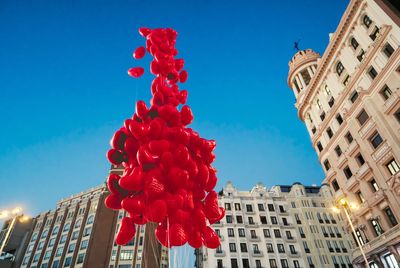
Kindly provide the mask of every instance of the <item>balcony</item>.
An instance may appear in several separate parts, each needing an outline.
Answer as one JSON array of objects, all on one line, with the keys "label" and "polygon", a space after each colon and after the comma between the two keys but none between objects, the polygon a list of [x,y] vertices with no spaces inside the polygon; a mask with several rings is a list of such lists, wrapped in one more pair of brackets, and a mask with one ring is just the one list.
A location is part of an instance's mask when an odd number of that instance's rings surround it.
[{"label": "balcony", "polygon": [[400,90],[397,88],[389,98],[385,101],[384,106],[384,110],[385,114],[389,114],[391,111],[396,105],[400,100]]},{"label": "balcony", "polygon": [[257,257],[262,257],[263,255],[262,251],[258,250],[254,250],[253,252],[252,250],[252,256]]},{"label": "balcony", "polygon": [[251,236],[249,239],[249,241],[255,242],[259,242],[260,241],[260,237],[258,236]]},{"label": "balcony", "polygon": [[387,142],[388,141],[384,141],[371,155],[374,160],[375,161],[377,162],[385,156],[391,151],[391,149]]},{"label": "balcony", "polygon": [[368,174],[371,169],[370,169],[369,165],[365,162],[359,169],[356,173],[356,175],[357,179],[361,179],[366,175]]},{"label": "balcony", "polygon": [[375,126],[376,125],[374,120],[370,117],[365,124],[361,127],[359,131],[358,131],[361,138],[364,139]]}]

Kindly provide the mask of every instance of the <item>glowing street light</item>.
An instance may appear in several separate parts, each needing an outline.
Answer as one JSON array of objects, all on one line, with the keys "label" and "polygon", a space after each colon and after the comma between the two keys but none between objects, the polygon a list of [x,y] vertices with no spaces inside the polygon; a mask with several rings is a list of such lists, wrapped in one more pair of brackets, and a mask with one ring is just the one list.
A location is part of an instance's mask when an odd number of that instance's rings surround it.
[{"label": "glowing street light", "polygon": [[23,215],[22,214],[22,209],[19,207],[17,207],[11,210],[6,210],[0,211],[0,219],[9,218],[11,215],[12,219],[12,220],[6,234],[0,247],[0,256],[2,255],[4,248],[8,240],[12,230],[14,227],[17,219],[19,218],[20,223],[28,221],[30,218],[29,216]]},{"label": "glowing street light", "polygon": [[[365,267],[368,267],[368,261],[366,257],[365,253],[359,240],[358,239],[355,229],[350,217],[349,212],[350,209],[354,209],[354,210],[358,209],[358,205],[357,205],[353,203],[348,203],[346,199],[344,198],[343,198],[337,203],[344,209],[349,225],[350,225],[357,244],[361,252],[365,262]],[[339,208],[335,206],[331,209],[336,213],[340,213],[340,208]]]}]

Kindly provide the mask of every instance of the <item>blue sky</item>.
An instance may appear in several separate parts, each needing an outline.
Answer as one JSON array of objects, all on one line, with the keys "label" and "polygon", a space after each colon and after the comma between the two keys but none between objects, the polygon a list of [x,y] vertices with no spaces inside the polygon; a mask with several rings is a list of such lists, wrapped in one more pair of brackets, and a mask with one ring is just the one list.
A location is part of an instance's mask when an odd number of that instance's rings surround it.
[{"label": "blue sky", "polygon": [[[294,53],[293,42],[301,38],[300,48],[312,48],[322,54],[328,42],[328,33],[334,32],[348,1],[289,0],[273,1],[200,0],[194,1],[116,1],[109,0],[54,1],[22,1],[2,0],[0,4],[0,114],[1,121],[0,142],[0,179],[1,183],[0,208],[22,205],[32,215],[54,207],[57,200],[102,183],[107,175],[109,165],[105,157],[111,135],[133,112],[136,99],[150,100],[150,72],[137,81],[126,74],[127,69],[137,64],[131,56],[132,51],[145,41],[137,33],[138,27],[173,27],[179,32],[177,47],[189,73],[189,79],[184,86],[189,92],[188,103],[194,112],[195,120],[191,126],[204,137],[217,140],[216,161],[220,188],[230,179],[239,189],[250,189],[258,180],[269,186],[276,184],[290,184],[296,181],[319,184],[324,177],[305,128],[298,118],[294,105],[294,96],[286,83],[288,62]],[[148,67],[148,56],[139,65]]]}]

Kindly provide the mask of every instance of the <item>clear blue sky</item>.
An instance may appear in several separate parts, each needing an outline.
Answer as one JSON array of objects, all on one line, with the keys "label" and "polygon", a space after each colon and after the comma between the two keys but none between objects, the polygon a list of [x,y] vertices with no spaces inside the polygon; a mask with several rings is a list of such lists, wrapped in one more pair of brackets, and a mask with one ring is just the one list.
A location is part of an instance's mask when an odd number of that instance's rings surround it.
[{"label": "clear blue sky", "polygon": [[[323,174],[305,128],[298,118],[294,105],[294,96],[286,83],[288,62],[294,53],[293,42],[301,38],[300,48],[312,48],[322,53],[328,42],[328,33],[334,32],[348,1],[293,0],[273,1],[200,0],[196,1],[128,1],[96,0],[23,1],[3,0],[0,4],[0,179],[1,185],[0,208],[21,204],[32,215],[54,207],[57,200],[99,184],[105,180],[109,167],[105,157],[111,135],[133,112],[136,99],[149,100],[151,75],[147,74],[137,81],[129,77],[125,71],[137,63],[130,57],[134,48],[145,43],[137,33],[137,27],[174,27],[179,33],[177,46],[189,72],[189,79],[185,85],[189,92],[188,103],[194,112],[195,120],[191,126],[204,137],[217,140],[216,162],[219,178],[218,189],[231,179],[239,189],[250,189],[259,180],[270,186],[277,184],[290,184],[297,180],[307,184],[322,182]],[[149,57],[139,64],[148,66]]]}]

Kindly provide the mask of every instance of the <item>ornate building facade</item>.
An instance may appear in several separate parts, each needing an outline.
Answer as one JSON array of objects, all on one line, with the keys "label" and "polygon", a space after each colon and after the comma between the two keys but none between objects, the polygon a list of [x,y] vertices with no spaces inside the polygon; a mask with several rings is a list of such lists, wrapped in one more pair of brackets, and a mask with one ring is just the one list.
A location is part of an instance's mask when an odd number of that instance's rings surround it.
[{"label": "ornate building facade", "polygon": [[266,267],[276,268],[325,267],[329,268],[344,267],[352,267],[350,256],[350,239],[345,234],[342,224],[342,216],[333,214],[331,210],[331,193],[328,187],[304,186],[299,183],[295,183],[291,186],[275,186],[268,190],[262,184],[258,184],[250,191],[238,191],[229,181],[219,195],[219,205],[225,207],[226,215],[220,222],[213,224],[214,228],[221,238],[221,246],[215,250],[204,248],[196,250],[196,267],[200,268],[217,267],[248,268],[253,267],[257,268]]},{"label": "ornate building facade", "polygon": [[350,204],[349,211],[351,222],[354,226],[354,233],[349,222],[346,227],[348,233],[354,235],[353,263],[361,267],[365,264],[363,252],[370,267],[389,268],[399,268],[400,259],[400,174],[400,2],[387,0],[351,0],[335,32],[331,34],[328,46],[322,56],[310,49],[298,51],[289,63],[288,83],[295,95],[299,118],[304,122],[311,137],[311,141],[325,172],[325,183],[330,186],[337,204],[344,200]]}]

